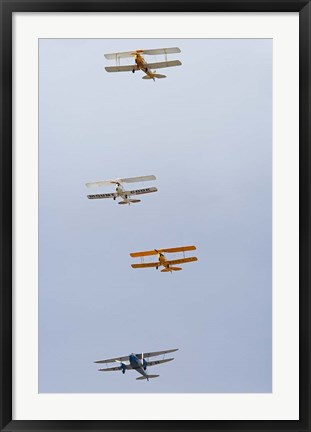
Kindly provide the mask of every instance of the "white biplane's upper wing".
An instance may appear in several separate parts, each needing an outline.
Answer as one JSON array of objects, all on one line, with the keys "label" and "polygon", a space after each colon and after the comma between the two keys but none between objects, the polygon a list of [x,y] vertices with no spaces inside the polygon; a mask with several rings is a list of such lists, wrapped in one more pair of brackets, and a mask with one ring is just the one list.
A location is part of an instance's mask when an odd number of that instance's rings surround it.
[{"label": "white biplane's upper wing", "polygon": [[109,180],[94,182],[85,183],[88,188],[92,188],[104,186],[113,184],[122,183],[129,183],[140,182],[156,180],[156,177],[153,175],[149,175],[145,176],[141,176],[128,178],[122,178]]},{"label": "white biplane's upper wing", "polygon": [[147,352],[139,354],[136,354],[137,358],[141,359],[143,358],[156,356],[160,355],[174,352],[178,350],[179,349],[170,349],[172,350],[167,350],[155,352],[151,352],[147,353]]},{"label": "white biplane's upper wing", "polygon": [[119,357],[113,358],[102,360],[96,361],[93,363],[103,363],[120,362],[127,361],[129,360],[129,356],[123,356]]},{"label": "white biplane's upper wing", "polygon": [[174,60],[172,61],[168,61],[152,63],[147,63],[146,66],[150,69],[157,69],[170,67],[182,65],[182,63],[178,60]]},{"label": "white biplane's upper wing", "polygon": [[112,198],[116,198],[118,195],[115,193],[109,193],[105,194],[99,194],[87,195],[87,198],[90,199],[101,199]]},{"label": "white biplane's upper wing", "polygon": [[143,176],[128,178],[124,178],[118,180],[122,183],[129,183],[140,182],[156,180],[156,177],[153,175],[146,175],[148,176]]}]

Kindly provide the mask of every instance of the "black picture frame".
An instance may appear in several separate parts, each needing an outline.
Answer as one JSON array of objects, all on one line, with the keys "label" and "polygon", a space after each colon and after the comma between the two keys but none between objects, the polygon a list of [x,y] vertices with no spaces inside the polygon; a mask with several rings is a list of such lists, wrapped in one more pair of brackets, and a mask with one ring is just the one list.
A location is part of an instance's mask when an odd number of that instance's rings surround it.
[{"label": "black picture frame", "polygon": [[[310,259],[310,135],[311,57],[310,53],[311,39],[311,7],[310,0],[199,0],[189,1],[177,0],[161,1],[104,0],[86,1],[73,0],[69,1],[51,0],[29,1],[0,0],[1,26],[1,122],[0,126],[1,136],[1,271],[0,299],[1,311],[1,343],[0,376],[1,396],[0,421],[1,431],[72,431],[77,430],[90,431],[101,430],[105,431],[148,430],[170,430],[187,431],[194,430],[225,431],[229,430],[240,431],[310,431],[310,297],[309,293],[311,264]],[[12,40],[12,12],[116,12],[285,12],[299,12],[299,77],[300,81],[299,96],[299,137],[300,189],[299,193],[300,227],[300,262],[299,266],[300,286],[299,304],[300,308],[299,361],[300,372],[299,383],[299,420],[295,421],[183,421],[179,420],[173,421],[48,421],[22,421],[12,420],[12,197]]]}]

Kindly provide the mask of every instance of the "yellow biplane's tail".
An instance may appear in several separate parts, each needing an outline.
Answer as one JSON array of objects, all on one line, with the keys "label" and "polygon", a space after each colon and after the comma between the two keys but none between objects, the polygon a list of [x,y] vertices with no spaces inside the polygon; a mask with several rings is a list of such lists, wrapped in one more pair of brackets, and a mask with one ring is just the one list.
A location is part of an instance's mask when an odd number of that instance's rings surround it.
[{"label": "yellow biplane's tail", "polygon": [[164,75],[154,73],[153,76],[154,77],[151,77],[147,75],[143,76],[142,79],[150,79],[148,80],[156,78],[160,79],[162,78],[166,78],[166,76]]},{"label": "yellow biplane's tail", "polygon": [[165,268],[161,270],[161,272],[165,272],[176,271],[182,270],[182,268],[176,267],[167,267],[169,268]]}]

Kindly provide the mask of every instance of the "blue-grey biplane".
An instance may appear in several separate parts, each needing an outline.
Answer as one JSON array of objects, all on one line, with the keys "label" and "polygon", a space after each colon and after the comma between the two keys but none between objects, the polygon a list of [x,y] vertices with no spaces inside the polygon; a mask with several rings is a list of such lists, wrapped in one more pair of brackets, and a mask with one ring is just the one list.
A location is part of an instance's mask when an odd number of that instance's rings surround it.
[{"label": "blue-grey biplane", "polygon": [[[147,367],[156,365],[168,362],[174,360],[174,358],[163,359],[151,361],[145,359],[149,359],[149,357],[153,357],[163,355],[177,351],[179,349],[170,349],[172,350],[167,350],[155,352],[136,354],[133,353],[127,356],[117,357],[103,360],[95,361],[95,363],[111,363],[116,362],[120,364],[119,366],[111,367],[107,368],[99,369],[99,371],[120,371],[124,374],[126,370],[136,370],[141,376],[135,379],[140,380],[148,379],[146,380],[149,381],[149,378],[155,378],[160,376],[158,375],[150,375],[146,373]],[[128,362],[130,363],[123,363]]]}]

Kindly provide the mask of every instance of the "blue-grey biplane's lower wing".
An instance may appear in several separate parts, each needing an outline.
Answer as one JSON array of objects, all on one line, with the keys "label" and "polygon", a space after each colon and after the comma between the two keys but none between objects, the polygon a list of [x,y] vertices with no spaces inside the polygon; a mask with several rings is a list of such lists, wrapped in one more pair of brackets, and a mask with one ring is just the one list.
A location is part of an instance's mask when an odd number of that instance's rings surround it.
[{"label": "blue-grey biplane's lower wing", "polygon": [[148,368],[150,366],[152,366],[168,362],[174,360],[174,358],[168,358],[170,359],[165,359],[152,361],[148,361],[147,364]]},{"label": "blue-grey biplane's lower wing", "polygon": [[[115,366],[117,367],[103,368],[99,369],[99,371],[120,371],[122,369],[121,366]],[[126,370],[128,370],[132,369],[132,366],[130,365],[125,365]]]}]

